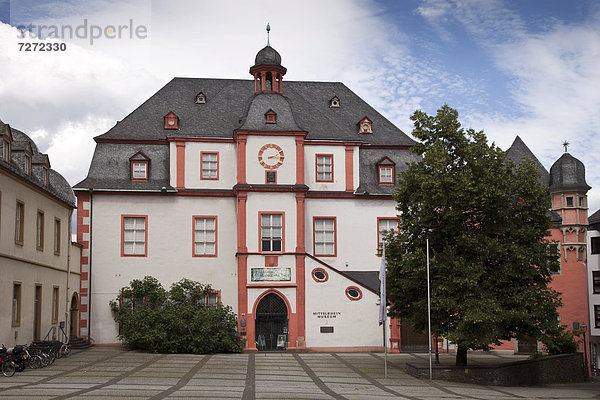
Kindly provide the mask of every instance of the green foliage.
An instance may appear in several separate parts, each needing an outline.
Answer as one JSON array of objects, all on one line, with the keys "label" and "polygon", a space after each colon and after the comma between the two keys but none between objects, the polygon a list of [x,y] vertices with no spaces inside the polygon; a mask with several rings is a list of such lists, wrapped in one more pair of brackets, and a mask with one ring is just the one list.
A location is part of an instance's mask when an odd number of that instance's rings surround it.
[{"label": "green foliage", "polygon": [[518,166],[505,159],[505,154],[493,144],[489,145],[483,132],[461,128],[456,110],[444,105],[434,117],[417,110],[411,118],[416,126],[412,134],[421,141],[413,150],[423,158],[400,174],[400,187],[395,196],[402,221],[402,232],[389,240],[386,247],[388,264],[387,293],[392,304],[391,314],[425,333],[427,325],[426,238],[430,239],[430,257],[433,335],[445,337],[457,344],[466,357],[466,349],[486,349],[502,340],[525,335],[536,337],[556,324],[556,309],[560,304],[559,294],[546,286],[551,280],[551,271],[557,268],[557,256],[546,239],[550,223],[546,214],[550,207],[550,198],[532,162],[524,161]]},{"label": "green foliage", "polygon": [[566,326],[561,326],[560,328],[547,332],[542,338],[544,350],[550,355],[566,354],[577,352],[578,346],[575,336],[579,333],[566,329]]},{"label": "green foliage", "polygon": [[241,352],[243,345],[237,334],[237,323],[236,316],[231,309],[220,304],[216,307],[205,305],[205,299],[212,290],[210,286],[186,279],[174,283],[167,292],[154,277],[147,276],[142,280],[133,280],[128,287],[123,288],[115,300],[110,301],[110,305],[115,322],[121,324],[122,328],[119,338],[124,341],[132,348],[161,353],[200,353],[223,352]]}]

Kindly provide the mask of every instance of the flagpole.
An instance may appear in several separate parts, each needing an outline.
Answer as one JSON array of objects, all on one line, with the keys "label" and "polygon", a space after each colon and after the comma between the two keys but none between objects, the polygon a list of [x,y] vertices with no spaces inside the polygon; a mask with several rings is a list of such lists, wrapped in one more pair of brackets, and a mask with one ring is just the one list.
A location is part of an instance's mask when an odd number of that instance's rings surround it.
[{"label": "flagpole", "polygon": [[386,329],[387,311],[386,288],[386,270],[385,247],[385,241],[383,241],[383,246],[379,277],[380,281],[380,299],[379,320],[379,324],[383,326],[383,343],[385,356],[384,359],[384,377],[387,378],[387,348]]},{"label": "flagpole", "polygon": [[427,249],[426,248],[427,260],[427,285],[428,317],[428,330],[429,336],[428,334],[429,341],[428,339],[429,345],[429,370],[430,380],[432,380],[432,349],[431,340],[432,336],[431,325],[431,303],[430,280],[430,269],[429,246],[429,240],[427,237],[426,241]]}]

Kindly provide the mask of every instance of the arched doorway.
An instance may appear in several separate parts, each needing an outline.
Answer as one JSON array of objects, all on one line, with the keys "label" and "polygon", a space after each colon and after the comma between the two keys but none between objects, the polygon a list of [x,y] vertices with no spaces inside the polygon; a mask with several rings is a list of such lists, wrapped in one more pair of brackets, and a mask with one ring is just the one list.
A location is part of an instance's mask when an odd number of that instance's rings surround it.
[{"label": "arched doorway", "polygon": [[283,299],[275,293],[269,293],[261,299],[256,308],[255,330],[257,346],[258,351],[284,350],[287,348],[288,336],[288,309]]},{"label": "arched doorway", "polygon": [[70,338],[74,338],[78,336],[78,319],[79,305],[77,293],[74,293],[72,297],[70,309],[70,327],[69,334]]}]

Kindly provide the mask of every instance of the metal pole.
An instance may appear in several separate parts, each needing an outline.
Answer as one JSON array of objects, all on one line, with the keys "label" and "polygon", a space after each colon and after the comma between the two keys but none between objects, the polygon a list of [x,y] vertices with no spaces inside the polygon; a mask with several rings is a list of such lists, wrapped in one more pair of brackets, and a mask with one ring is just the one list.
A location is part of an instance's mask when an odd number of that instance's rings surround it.
[{"label": "metal pole", "polygon": [[583,324],[584,328],[583,335],[584,353],[584,357],[585,375],[584,374],[585,380],[588,380],[589,378],[589,373],[588,375],[589,368],[588,370],[587,353],[586,334],[587,326],[584,325],[586,324]]},{"label": "metal pole", "polygon": [[432,335],[431,326],[431,303],[430,280],[430,270],[429,265],[430,261],[429,256],[429,240],[427,237],[426,241],[427,247],[426,251],[427,257],[427,290],[428,312],[428,329],[429,337],[428,335],[429,341],[429,372],[430,380],[432,380],[432,350],[431,339]]},{"label": "metal pole", "polygon": [[384,376],[387,380],[387,346],[386,341],[387,343],[386,336],[386,327],[387,321],[382,324],[383,328],[383,342],[385,355],[384,360]]}]

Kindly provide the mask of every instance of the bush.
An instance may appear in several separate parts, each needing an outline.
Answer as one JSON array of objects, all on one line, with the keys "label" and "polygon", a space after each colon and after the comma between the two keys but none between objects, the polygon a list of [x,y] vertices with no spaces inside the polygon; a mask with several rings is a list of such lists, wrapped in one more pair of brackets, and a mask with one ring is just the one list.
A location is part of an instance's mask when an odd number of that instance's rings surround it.
[{"label": "bush", "polygon": [[128,287],[123,288],[117,298],[109,303],[115,320],[120,326],[119,339],[127,343],[131,348],[162,353],[200,353],[223,352],[242,352],[243,346],[237,332],[237,319],[231,308],[219,303],[216,307],[207,305],[205,300],[212,290],[210,286],[186,279],[173,284],[167,292],[155,278],[147,276],[142,280],[133,280]]},{"label": "bush", "polygon": [[566,326],[562,326],[555,331],[546,333],[543,338],[544,350],[550,355],[573,353],[577,352],[578,345],[575,337],[576,333],[566,329]]}]

